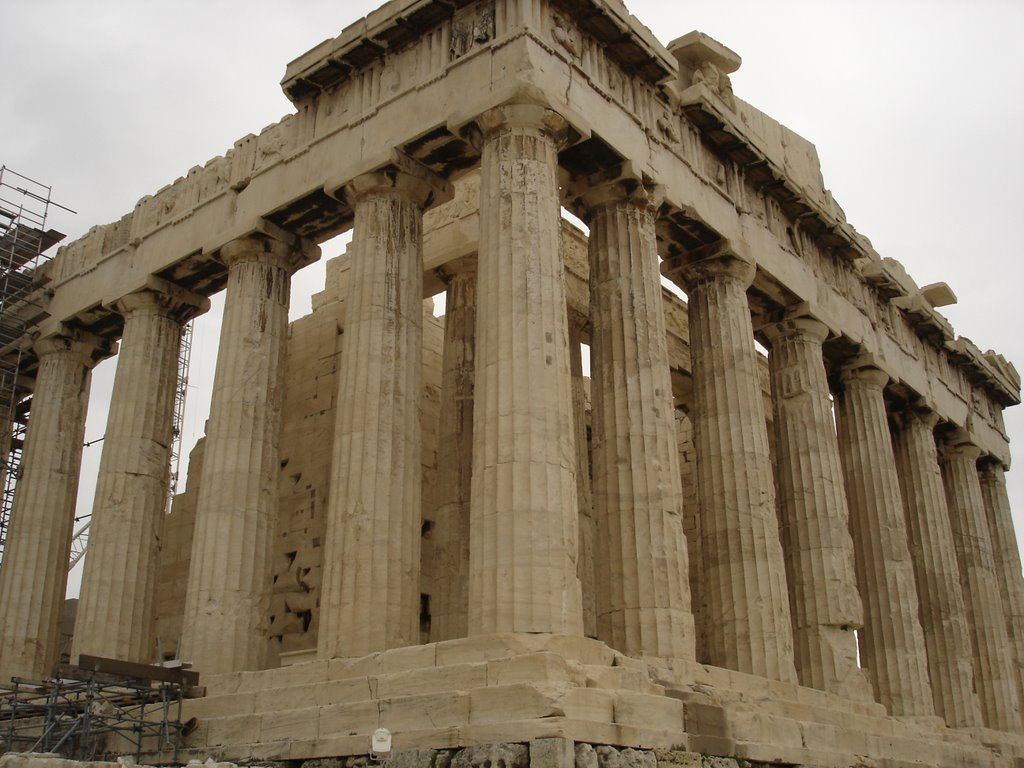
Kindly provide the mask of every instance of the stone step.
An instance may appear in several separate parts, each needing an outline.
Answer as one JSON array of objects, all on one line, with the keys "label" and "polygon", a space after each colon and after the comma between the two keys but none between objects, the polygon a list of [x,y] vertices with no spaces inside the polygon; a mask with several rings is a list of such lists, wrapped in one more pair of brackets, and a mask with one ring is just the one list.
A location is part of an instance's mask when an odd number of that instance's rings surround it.
[{"label": "stone step", "polygon": [[195,755],[213,750],[226,755],[271,757],[281,759],[350,753],[330,750],[368,750],[369,735],[380,726],[390,729],[402,750],[426,746],[479,744],[498,738],[509,721],[521,722],[534,737],[587,737],[605,743],[676,745],[685,742],[682,701],[664,695],[663,687],[652,682],[643,661],[627,658],[590,639],[537,635],[500,635],[397,649],[357,659],[306,662],[263,672],[212,676],[203,680],[209,695],[185,702],[183,718],[196,718],[197,726],[185,743]]},{"label": "stone step", "polygon": [[[1020,749],[1020,738],[1015,735],[986,732],[987,740],[974,734],[947,728],[937,717],[914,720],[895,718],[864,704],[842,700],[821,692],[797,696],[804,701],[791,701],[757,695],[758,685],[736,689],[698,685],[668,685],[665,695],[684,701],[684,717],[691,751],[758,762],[848,768],[852,755],[862,757],[865,765],[874,765],[878,759],[902,766],[1011,766]],[[780,688],[760,680],[761,689]],[[720,675],[724,684],[733,673]]]},{"label": "stone step", "polygon": [[1024,738],[987,731],[972,734],[945,728],[937,718],[911,721],[889,717],[882,706],[696,663],[628,658],[591,639],[546,635],[494,635],[391,650],[356,659],[304,662],[265,672],[212,676],[204,680],[209,696],[185,702],[184,718],[196,717],[198,725],[188,738],[185,754],[280,760],[367,754],[371,732],[382,726],[393,732],[395,750],[454,748],[506,740],[512,724],[520,740],[563,738],[582,743],[683,750],[753,762],[835,768],[849,768],[851,756],[862,756],[864,766],[1011,766],[1024,748]]}]

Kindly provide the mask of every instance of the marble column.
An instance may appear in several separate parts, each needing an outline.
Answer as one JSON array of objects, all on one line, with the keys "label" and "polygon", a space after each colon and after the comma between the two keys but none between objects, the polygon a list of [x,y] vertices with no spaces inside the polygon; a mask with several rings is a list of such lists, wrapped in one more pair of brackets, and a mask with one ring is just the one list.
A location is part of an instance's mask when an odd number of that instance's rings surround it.
[{"label": "marble column", "polygon": [[682,496],[663,305],[654,223],[658,199],[640,183],[626,180],[589,189],[581,199],[590,229],[589,248],[590,279],[593,493],[600,567],[596,573],[597,637],[624,654],[693,659],[695,652],[689,586],[687,549],[682,523]]},{"label": "marble column", "polygon": [[571,310],[568,317],[569,323],[570,348],[574,425],[576,453],[576,480],[579,515],[579,537],[577,571],[581,586],[584,636],[597,638],[596,602],[595,597],[595,562],[596,530],[591,483],[591,464],[586,409],[587,403],[581,346],[588,320]]},{"label": "marble column", "polygon": [[58,659],[63,609],[92,367],[98,352],[96,344],[68,336],[50,336],[34,344],[39,362],[21,465],[0,574],[0,688],[14,676],[37,680],[49,676]]},{"label": "marble column", "polygon": [[477,120],[475,137],[481,148],[480,227],[478,300],[487,310],[477,314],[473,465],[471,512],[469,633],[542,632],[582,635],[581,586],[577,574],[578,501],[576,487],[576,459],[564,275],[559,246],[558,150],[568,128],[560,116],[536,104],[513,104],[490,110]]},{"label": "marble column", "polygon": [[1021,732],[1021,717],[1018,698],[1018,684],[1012,648],[1009,641],[992,546],[976,464],[981,450],[968,441],[964,433],[960,429],[952,434],[944,446],[940,457],[950,520],[974,655],[974,677],[984,724],[995,730]]},{"label": "marble column", "polygon": [[475,257],[453,265],[446,265],[444,270],[448,278],[445,307],[441,394],[438,422],[437,481],[438,504],[434,534],[438,593],[434,601],[431,622],[431,639],[444,640],[465,637],[467,633],[469,566],[470,504],[472,462],[472,436],[474,383],[477,275]]},{"label": "marble column", "polygon": [[1024,707],[1024,580],[1003,467],[999,462],[993,459],[986,459],[979,463],[979,480],[985,507],[1009,639],[1014,652],[1014,659],[1018,682],[1018,700]]},{"label": "marble column", "polygon": [[228,266],[228,282],[206,439],[205,457],[197,507],[183,625],[182,656],[204,675],[262,668],[267,664],[271,560],[277,513],[279,462],[278,446],[288,325],[291,273],[305,262],[310,253],[295,245],[255,236],[229,242],[220,249],[220,258]]},{"label": "marble column", "polygon": [[934,431],[939,416],[930,410],[909,407],[896,415],[899,426],[892,432],[897,471],[904,505],[909,543],[920,606],[920,619],[924,636],[935,712],[952,728],[975,727],[982,724],[977,694],[974,689],[973,656],[945,493],[939,468]]},{"label": "marble column", "polygon": [[331,488],[328,510],[318,648],[319,658],[359,656],[419,642],[419,588],[422,462],[420,416],[422,389],[422,220],[424,208],[433,201],[437,183],[426,170],[412,167],[405,171],[379,171],[361,175],[345,186],[345,197],[355,210],[352,261],[339,377]]},{"label": "marble column", "polygon": [[125,318],[99,470],[71,656],[74,661],[81,653],[144,663],[157,661],[153,633],[157,564],[163,520],[166,508],[175,395],[182,323],[210,306],[207,299],[170,287],[166,290],[146,290],[125,296],[114,306]]},{"label": "marble column", "polygon": [[776,453],[778,462],[777,487],[780,494],[781,530],[793,623],[795,664],[800,682],[806,686],[835,693],[851,699],[872,700],[872,692],[863,671],[858,667],[856,629],[863,627],[863,607],[857,588],[848,509],[822,351],[829,329],[819,321],[805,316],[785,319],[762,329],[770,342],[769,363],[775,422]]},{"label": "marble column", "polygon": [[919,605],[908,545],[905,518],[883,394],[889,376],[877,368],[866,366],[845,369],[841,375],[841,390],[836,397],[835,414],[855,552],[856,573],[865,611],[865,625],[860,638],[861,660],[871,679],[877,700],[895,716],[928,717],[935,715],[922,630],[919,619]]},{"label": "marble column", "polygon": [[785,682],[796,682],[792,630],[783,555],[779,534],[763,398],[758,377],[758,364],[746,291],[755,276],[755,265],[733,253],[726,244],[718,243],[666,262],[662,269],[669,277],[681,280],[687,293],[693,382],[692,420],[694,425],[702,555],[706,590],[705,632],[706,652],[711,664]]}]

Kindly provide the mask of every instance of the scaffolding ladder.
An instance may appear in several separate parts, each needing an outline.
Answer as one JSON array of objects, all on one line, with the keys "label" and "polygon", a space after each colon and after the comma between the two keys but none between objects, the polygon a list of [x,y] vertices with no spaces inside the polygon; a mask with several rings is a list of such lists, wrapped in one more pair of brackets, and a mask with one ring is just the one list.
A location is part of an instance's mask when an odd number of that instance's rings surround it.
[{"label": "scaffolding ladder", "polygon": [[184,425],[185,406],[188,386],[193,334],[193,321],[190,320],[183,325],[179,349],[178,370],[175,390],[173,424],[173,433],[170,456],[167,511],[169,514],[174,497],[178,491],[180,466]]},{"label": "scaffolding ladder", "polygon": [[45,252],[65,236],[45,226],[47,217],[54,206],[74,212],[52,201],[49,187],[0,164],[0,490],[0,559],[1,563],[20,464],[21,454],[30,406],[32,382],[24,376],[23,359],[31,341],[31,331],[46,315],[42,287],[48,279],[41,267],[48,259]]}]

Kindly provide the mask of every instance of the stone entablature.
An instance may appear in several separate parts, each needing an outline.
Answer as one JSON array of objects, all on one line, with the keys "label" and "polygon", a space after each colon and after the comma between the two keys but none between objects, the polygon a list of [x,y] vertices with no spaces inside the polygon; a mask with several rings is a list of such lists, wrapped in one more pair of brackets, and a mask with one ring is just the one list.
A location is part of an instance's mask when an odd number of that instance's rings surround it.
[{"label": "stone entablature", "polygon": [[[879,365],[937,409],[945,420],[970,428],[985,451],[1008,463],[1000,408],[1019,401],[1019,376],[1003,359],[959,338],[895,260],[880,258],[866,239],[854,230],[823,185],[814,146],[749,105],[679,68],[696,44],[683,38],[664,48],[615,1],[595,0],[580,29],[557,7],[542,13],[508,0],[452,4],[422,1],[390,4],[291,63],[282,84],[298,111],[238,142],[228,152],[140,201],[133,213],[64,247],[53,265],[52,321],[74,321],[101,331],[109,324],[95,306],[129,292],[150,272],[205,294],[220,289],[227,273],[214,257],[223,242],[276,225],[318,240],[351,226],[351,208],[336,191],[363,170],[385,163],[395,145],[437,171],[457,175],[478,160],[459,130],[470,118],[515,93],[515,74],[493,81],[489,72],[508,70],[519,55],[546,66],[546,76],[531,85],[535,98],[556,105],[574,128],[577,144],[561,153],[562,163],[573,173],[599,150],[604,163],[644,156],[644,165],[633,170],[663,184],[667,199],[659,224],[662,255],[723,237],[746,242],[759,270],[753,287],[765,313],[794,301],[805,301],[838,336],[878,356]],[[592,125],[602,125],[600,142],[590,138]],[[393,119],[396,108],[418,119]],[[364,146],[359,157],[350,152],[353,143]],[[415,123],[417,135],[401,134]]]}]

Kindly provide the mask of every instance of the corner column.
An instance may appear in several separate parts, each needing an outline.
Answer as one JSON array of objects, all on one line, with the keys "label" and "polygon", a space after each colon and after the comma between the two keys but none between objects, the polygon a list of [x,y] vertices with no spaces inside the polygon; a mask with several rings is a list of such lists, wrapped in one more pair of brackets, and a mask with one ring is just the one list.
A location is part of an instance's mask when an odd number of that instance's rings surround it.
[{"label": "corner column", "polygon": [[562,117],[538,104],[513,104],[490,110],[476,121],[481,157],[479,276],[476,356],[468,634],[504,632],[544,632],[579,635],[583,632],[580,583],[577,575],[578,517],[570,363],[563,267],[559,247],[558,151],[568,128]]},{"label": "corner column", "polygon": [[974,677],[984,723],[988,728],[1019,733],[1022,729],[1018,697],[1018,681],[1014,667],[1013,650],[1009,643],[990,537],[976,464],[981,449],[970,443],[962,430],[957,430],[950,437],[941,453],[941,464],[967,616],[967,622],[974,651]]},{"label": "corner column", "polygon": [[695,659],[694,626],[690,605],[687,547],[681,519],[682,497],[667,346],[654,223],[658,200],[652,192],[637,181],[625,180],[589,189],[581,199],[590,229],[589,247],[592,344],[593,493],[600,568],[596,570],[597,637],[623,653],[671,658]]},{"label": "corner column", "polygon": [[929,681],[923,632],[919,620],[919,605],[908,545],[904,512],[883,394],[889,376],[875,367],[868,365],[844,369],[835,409],[840,450],[850,514],[857,578],[865,610],[865,622],[860,645],[862,662],[871,679],[877,700],[895,716],[930,717],[935,713]]},{"label": "corner column", "polygon": [[0,572],[0,686],[5,686],[12,676],[38,680],[49,676],[58,660],[62,614],[82,454],[92,366],[101,353],[95,341],[83,341],[75,334],[48,337],[34,344],[39,363],[22,461]]},{"label": "corner column", "polygon": [[202,483],[198,498],[183,625],[182,656],[204,675],[264,668],[268,649],[267,629],[271,579],[270,564],[277,516],[279,461],[278,443],[288,325],[291,274],[309,260],[310,253],[296,244],[255,236],[235,240],[221,247],[220,258],[228,267],[228,283],[207,433]]},{"label": "corner column", "polygon": [[422,212],[447,184],[408,160],[402,167],[362,174],[345,186],[344,195],[355,211],[351,271],[339,377],[330,497],[328,507],[318,650],[319,658],[351,657],[419,643],[419,589],[422,461],[420,419],[422,387]]},{"label": "corner column", "polygon": [[939,467],[934,431],[939,416],[932,411],[909,407],[896,415],[898,426],[893,432],[896,465],[905,511],[909,541],[920,607],[920,618],[926,646],[929,674],[935,710],[951,728],[979,727],[982,723],[977,694],[974,689],[973,655],[946,498]]},{"label": "corner column", "polygon": [[996,459],[986,459],[979,463],[979,480],[985,507],[1009,639],[1013,649],[1018,685],[1019,702],[1024,706],[1024,580],[1003,467]]},{"label": "corner column", "polygon": [[156,659],[153,632],[156,569],[166,503],[178,362],[182,323],[209,306],[209,300],[170,285],[162,290],[147,290],[125,296],[114,305],[125,319],[99,471],[71,656],[73,661],[82,653],[148,664]]},{"label": "corner column", "polygon": [[693,381],[692,419],[694,424],[701,542],[706,594],[705,631],[708,658],[711,664],[776,680],[796,682],[792,630],[784,561],[779,533],[764,407],[758,376],[758,362],[746,292],[755,275],[756,267],[720,242],[664,263],[663,272],[682,281],[687,292]]},{"label": "corner column", "polygon": [[439,640],[462,638],[467,635],[469,566],[470,504],[472,461],[477,276],[475,257],[444,266],[444,271],[449,277],[446,294],[441,395],[438,423],[438,455],[437,484],[439,500],[434,537],[437,562],[438,593],[431,623],[432,638]]},{"label": "corner column", "polygon": [[768,355],[774,408],[783,549],[785,554],[793,623],[796,668],[801,684],[860,700],[872,701],[872,692],[863,671],[857,664],[857,642],[854,630],[863,627],[863,605],[857,589],[848,509],[822,351],[829,328],[810,317],[800,316],[781,321],[763,329],[771,345]]}]

